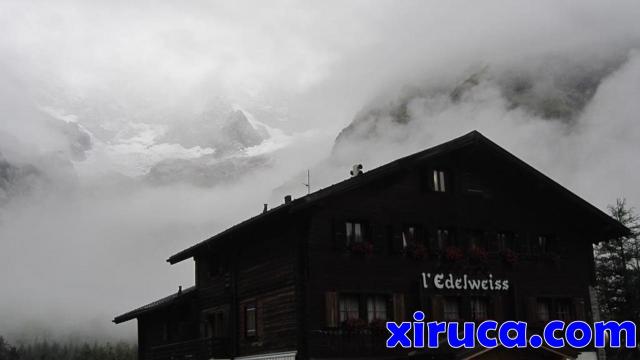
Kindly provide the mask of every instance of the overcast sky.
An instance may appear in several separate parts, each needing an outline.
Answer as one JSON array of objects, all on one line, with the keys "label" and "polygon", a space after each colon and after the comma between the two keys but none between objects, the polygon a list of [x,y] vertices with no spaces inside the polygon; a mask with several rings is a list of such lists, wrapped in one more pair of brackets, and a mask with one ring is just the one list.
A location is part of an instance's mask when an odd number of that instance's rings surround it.
[{"label": "overcast sky", "polygon": [[[363,162],[365,170],[476,129],[602,209],[622,195],[640,207],[638,154],[640,137],[640,5],[634,1],[605,2],[585,1],[486,2],[426,1],[233,2],[199,1],[16,1],[0,0],[0,158],[12,175],[0,180],[0,335],[30,336],[134,338],[134,324],[115,326],[109,322],[114,316],[193,283],[192,262],[169,267],[163,260],[174,253],[260,211],[264,202],[276,205],[283,193],[303,194],[304,170],[311,167],[315,189],[345,178],[352,162]],[[263,142],[225,154],[224,172],[234,181],[193,185],[201,164],[219,166],[220,142],[203,142],[201,134],[235,110],[241,110]],[[165,160],[181,160],[168,169],[190,169],[187,176],[158,186],[144,175]],[[409,124],[398,124],[393,117],[399,104],[406,107]],[[355,120],[354,132],[335,145],[336,135]],[[519,82],[527,84],[525,93],[510,93]],[[451,92],[462,86],[461,98],[452,101]]]}]

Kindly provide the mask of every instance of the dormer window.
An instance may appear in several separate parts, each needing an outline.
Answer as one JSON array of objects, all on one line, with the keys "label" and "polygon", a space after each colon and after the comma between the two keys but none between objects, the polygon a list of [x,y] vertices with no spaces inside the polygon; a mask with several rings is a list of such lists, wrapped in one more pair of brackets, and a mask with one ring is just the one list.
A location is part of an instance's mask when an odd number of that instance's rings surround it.
[{"label": "dormer window", "polygon": [[433,190],[436,192],[446,192],[448,191],[447,186],[447,173],[443,170],[433,170]]}]

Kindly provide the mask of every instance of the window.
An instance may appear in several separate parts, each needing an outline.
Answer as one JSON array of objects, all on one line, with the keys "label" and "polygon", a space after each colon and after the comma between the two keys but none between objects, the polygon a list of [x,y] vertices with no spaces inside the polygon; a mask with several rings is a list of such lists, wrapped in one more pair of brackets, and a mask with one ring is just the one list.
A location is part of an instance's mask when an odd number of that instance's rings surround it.
[{"label": "window", "polygon": [[502,251],[507,250],[513,250],[514,244],[514,236],[512,233],[506,232],[499,232],[497,235],[497,240],[498,250]]},{"label": "window", "polygon": [[451,232],[447,229],[438,229],[437,232],[436,237],[437,245],[436,243],[437,249],[443,250],[446,246],[451,245]]},{"label": "window", "polygon": [[208,337],[222,337],[225,335],[224,312],[222,311],[218,311],[209,314],[206,319],[206,323],[205,336]]},{"label": "window", "polygon": [[470,231],[469,234],[469,248],[472,249],[478,249],[478,248],[487,250],[487,247],[486,238],[483,231]]},{"label": "window", "polygon": [[406,226],[403,228],[402,235],[402,247],[405,248],[410,244],[412,243],[416,243],[418,240],[418,231],[417,226]]},{"label": "window", "polygon": [[541,253],[545,253],[547,250],[548,241],[548,237],[544,235],[538,235],[536,239],[534,246],[535,253],[536,252]]},{"label": "window", "polygon": [[169,333],[168,329],[169,327],[167,322],[163,322],[162,327],[162,340],[165,341],[165,342],[169,340]]},{"label": "window", "polygon": [[484,298],[471,298],[470,303],[470,308],[471,316],[474,321],[485,321],[488,317],[487,304],[487,300]]},{"label": "window", "polygon": [[355,243],[360,243],[364,241],[364,224],[359,222],[346,222],[346,240],[348,245]]},{"label": "window", "polygon": [[459,310],[459,298],[445,298],[444,303],[444,321],[454,321],[460,319]]},{"label": "window", "polygon": [[482,195],[485,191],[485,189],[477,175],[471,173],[467,173],[463,175],[466,185],[466,190],[468,194],[477,195]]},{"label": "window", "polygon": [[341,295],[339,301],[339,318],[340,322],[342,322],[351,319],[356,319],[360,318],[359,307],[359,299],[357,295]]},{"label": "window", "polygon": [[529,254],[531,251],[530,237],[528,236],[523,236],[518,242],[518,248],[521,253],[525,254]]},{"label": "window", "polygon": [[255,304],[245,306],[245,333],[246,337],[253,337],[257,336],[257,309]]},{"label": "window", "polygon": [[536,316],[538,321],[544,322],[548,322],[550,318],[550,310],[551,306],[550,301],[549,299],[538,299],[537,301],[536,312]]},{"label": "window", "polygon": [[367,297],[367,318],[368,322],[372,322],[374,320],[388,320],[387,309],[387,297],[382,295],[374,295]]},{"label": "window", "polygon": [[216,337],[223,337],[225,334],[224,318],[224,314],[221,310],[214,315],[214,320],[213,335]]},{"label": "window", "polygon": [[446,175],[445,171],[441,170],[434,170],[433,173],[433,187],[434,191],[439,192],[445,192],[447,191],[446,180]]},{"label": "window", "polygon": [[556,314],[557,320],[568,321],[572,320],[571,311],[571,301],[567,299],[559,299],[556,303]]}]

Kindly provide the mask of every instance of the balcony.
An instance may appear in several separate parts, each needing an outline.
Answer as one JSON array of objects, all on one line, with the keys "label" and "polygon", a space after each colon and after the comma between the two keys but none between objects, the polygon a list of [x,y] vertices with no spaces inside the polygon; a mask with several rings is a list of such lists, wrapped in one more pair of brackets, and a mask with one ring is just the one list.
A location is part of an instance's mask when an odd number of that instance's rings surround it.
[{"label": "balcony", "polygon": [[151,348],[144,356],[144,360],[170,360],[193,359],[228,358],[231,350],[230,339],[226,338],[204,338],[156,346]]}]

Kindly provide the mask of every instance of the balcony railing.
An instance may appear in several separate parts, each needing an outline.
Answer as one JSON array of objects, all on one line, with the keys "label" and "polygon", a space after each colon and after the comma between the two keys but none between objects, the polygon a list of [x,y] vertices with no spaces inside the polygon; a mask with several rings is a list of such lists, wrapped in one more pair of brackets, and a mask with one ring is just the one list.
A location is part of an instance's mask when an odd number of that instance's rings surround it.
[{"label": "balcony railing", "polygon": [[230,354],[230,340],[227,338],[204,338],[156,346],[151,348],[144,356],[145,360],[172,360],[193,359],[193,360],[228,357]]}]

